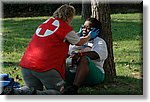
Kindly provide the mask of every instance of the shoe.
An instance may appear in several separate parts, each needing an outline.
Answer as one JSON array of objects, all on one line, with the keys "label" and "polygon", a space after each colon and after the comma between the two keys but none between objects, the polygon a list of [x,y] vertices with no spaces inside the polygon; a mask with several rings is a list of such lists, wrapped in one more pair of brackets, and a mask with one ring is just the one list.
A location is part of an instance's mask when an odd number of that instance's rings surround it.
[{"label": "shoe", "polygon": [[25,87],[27,86],[20,88],[13,88],[9,86],[8,86],[6,87],[5,87],[1,95],[36,95],[36,90],[35,89],[31,87],[32,88]]},{"label": "shoe", "polygon": [[12,95],[14,90],[11,86],[6,87],[4,88],[2,93],[0,94],[3,95]]},{"label": "shoe", "polygon": [[14,89],[13,94],[16,95],[36,95],[36,90],[32,87],[28,88],[30,87],[25,86],[19,89]]},{"label": "shoe", "polygon": [[78,88],[75,86],[70,86],[66,87],[63,94],[66,95],[77,95],[78,93]]}]

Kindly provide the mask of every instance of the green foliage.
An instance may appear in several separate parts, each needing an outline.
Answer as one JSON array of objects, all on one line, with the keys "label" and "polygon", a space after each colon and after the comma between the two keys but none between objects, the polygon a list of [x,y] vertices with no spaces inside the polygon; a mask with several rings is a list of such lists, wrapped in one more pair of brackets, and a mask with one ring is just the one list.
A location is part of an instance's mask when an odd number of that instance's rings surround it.
[{"label": "green foliage", "polygon": [[[111,82],[105,82],[100,85],[99,85],[92,87],[86,87],[88,86],[83,87],[79,90],[80,94],[93,94],[108,95],[112,94],[113,95],[119,94],[126,95],[137,95],[141,95],[143,94],[142,77],[143,79],[142,56],[142,37],[143,33],[142,28],[142,14],[138,13],[134,13],[136,14],[115,14],[111,15],[112,23],[113,48],[115,64],[116,66],[117,76],[115,80]],[[2,19],[3,23],[3,57],[2,62],[3,60],[3,65],[2,69],[0,73],[7,73],[21,83],[21,85],[24,85],[21,74],[20,69],[18,65],[21,58],[35,30],[38,26],[40,24],[49,18],[47,16],[45,17],[38,17],[16,18],[12,18]],[[81,20],[80,16],[75,16],[74,21],[73,19],[72,25],[75,31],[79,31],[80,25],[85,21]]]},{"label": "green foliage", "polygon": [[[52,16],[53,12],[59,7],[64,4],[68,2],[66,1],[67,2],[61,1],[60,2],[54,1],[56,2],[42,3],[4,3],[3,8],[4,13],[4,17],[27,17],[44,16]],[[119,3],[113,4],[115,3],[110,3],[110,11],[113,15],[114,12],[115,14],[118,13],[133,13],[140,12],[141,14],[143,6],[142,2],[140,3],[130,3],[132,4],[126,3]],[[70,4],[75,7],[76,11],[77,16],[78,15],[81,15],[82,7],[82,2],[75,2]]]},{"label": "green foliage", "polygon": [[117,71],[117,75],[121,75],[123,74],[125,76],[131,76],[134,74],[141,73],[142,71],[141,67],[142,65],[142,37],[143,33],[142,28],[142,14],[116,14],[111,16],[112,18],[112,24],[113,42],[114,55]]}]

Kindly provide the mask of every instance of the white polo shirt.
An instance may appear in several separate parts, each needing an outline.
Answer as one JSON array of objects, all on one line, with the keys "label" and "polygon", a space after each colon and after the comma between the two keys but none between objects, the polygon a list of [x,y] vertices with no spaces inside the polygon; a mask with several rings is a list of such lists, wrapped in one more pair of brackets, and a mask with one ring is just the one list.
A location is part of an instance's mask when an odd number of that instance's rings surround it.
[{"label": "white polo shirt", "polygon": [[94,60],[92,60],[99,69],[102,70],[103,74],[104,72],[103,65],[106,58],[107,58],[108,54],[106,42],[101,38],[97,37],[93,40],[89,41],[82,46],[70,45],[69,48],[69,52],[68,52],[70,55],[74,52],[82,51],[80,52],[94,51],[98,53],[96,54],[98,54],[100,59]]}]

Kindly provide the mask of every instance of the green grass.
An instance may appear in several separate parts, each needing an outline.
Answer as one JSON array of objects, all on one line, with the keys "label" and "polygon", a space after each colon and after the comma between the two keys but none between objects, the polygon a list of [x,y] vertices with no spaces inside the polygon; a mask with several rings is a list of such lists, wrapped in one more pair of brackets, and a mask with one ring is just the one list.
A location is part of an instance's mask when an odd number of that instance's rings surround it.
[{"label": "green grass", "polygon": [[[134,13],[136,14],[115,14],[111,15],[112,26],[113,46],[114,57],[116,68],[117,75],[116,79],[112,82],[105,82],[100,85],[99,85],[92,87],[83,87],[79,89],[80,94],[93,94],[110,95],[110,94],[114,95],[119,94],[126,95],[130,94],[131,95],[135,94],[142,95],[143,93],[143,84],[142,80],[143,76],[142,71],[143,73],[142,63],[143,65],[142,58],[142,37],[143,33],[142,28],[142,14],[138,13]],[[28,17],[24,18],[10,18],[2,19],[3,23],[3,57],[2,62],[3,60],[3,65],[2,69],[0,73],[9,73],[14,79],[18,81],[23,85],[24,83],[20,72],[20,68],[18,65],[21,58],[24,52],[26,47],[30,40],[37,26],[47,19],[49,18],[47,17]],[[75,31],[79,31],[78,30],[80,26],[84,21],[82,21],[80,16],[75,16],[74,21],[73,19],[72,25]],[[17,74],[20,77],[16,79]]]}]

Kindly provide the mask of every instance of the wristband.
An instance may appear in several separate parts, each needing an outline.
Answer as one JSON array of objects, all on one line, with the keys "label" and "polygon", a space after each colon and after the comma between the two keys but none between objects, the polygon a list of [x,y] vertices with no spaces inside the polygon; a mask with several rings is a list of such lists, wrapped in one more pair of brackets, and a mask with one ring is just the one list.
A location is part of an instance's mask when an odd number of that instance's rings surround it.
[{"label": "wristband", "polygon": [[83,55],[81,51],[79,53],[80,58],[81,57],[83,56]]}]

